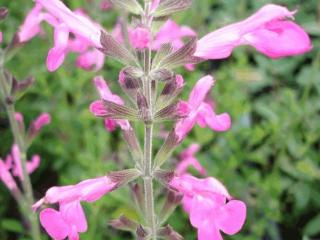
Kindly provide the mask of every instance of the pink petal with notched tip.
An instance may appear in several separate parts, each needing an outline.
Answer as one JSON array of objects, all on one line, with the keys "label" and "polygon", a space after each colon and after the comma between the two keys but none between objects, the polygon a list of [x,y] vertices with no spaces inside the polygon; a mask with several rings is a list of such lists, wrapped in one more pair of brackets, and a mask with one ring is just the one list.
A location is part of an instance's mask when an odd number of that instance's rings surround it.
[{"label": "pink petal with notched tip", "polygon": [[48,70],[52,72],[53,71],[57,70],[62,64],[66,55],[68,50],[67,47],[68,47],[69,31],[66,25],[62,24],[55,28],[54,33],[54,46],[51,50],[50,48],[47,58],[47,64]]},{"label": "pink petal with notched tip", "polygon": [[216,220],[218,227],[225,233],[229,235],[233,235],[240,231],[243,226],[244,223],[246,218],[246,205],[242,201],[236,200],[231,200],[220,209],[218,216]]},{"label": "pink petal with notched tip", "polygon": [[45,209],[40,212],[40,220],[41,224],[49,235],[54,239],[57,240],[64,240],[68,235],[69,231],[69,227],[63,219],[61,213],[53,209],[49,208]]},{"label": "pink petal with notched tip", "polygon": [[207,103],[202,103],[199,109],[198,117],[197,119],[198,123],[201,127],[205,127],[207,124],[212,130],[217,131],[226,131],[230,129],[231,125],[231,119],[228,113],[217,114],[213,111],[212,107]]}]

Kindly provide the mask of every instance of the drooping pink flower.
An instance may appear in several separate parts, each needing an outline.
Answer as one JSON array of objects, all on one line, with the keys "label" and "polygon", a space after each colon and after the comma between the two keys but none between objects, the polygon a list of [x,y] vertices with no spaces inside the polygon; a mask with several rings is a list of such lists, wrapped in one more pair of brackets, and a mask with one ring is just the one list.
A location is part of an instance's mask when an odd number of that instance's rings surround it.
[{"label": "drooping pink flower", "polygon": [[[24,179],[21,162],[21,155],[20,150],[17,144],[12,145],[12,149],[10,157],[7,158],[7,165],[10,166],[10,170],[11,169],[14,176],[19,177],[19,178],[22,182]],[[41,160],[39,155],[33,155],[30,161],[27,160],[26,162],[26,166],[28,174],[30,174],[32,173],[39,167],[40,163]],[[10,163],[12,160],[12,164]]]},{"label": "drooping pink flower", "polygon": [[199,151],[200,147],[200,145],[198,144],[191,144],[189,147],[179,154],[179,162],[176,168],[176,174],[181,175],[186,174],[187,170],[189,167],[190,166],[194,167],[200,174],[204,176],[206,175],[206,171],[195,157],[194,155]]},{"label": "drooping pink flower", "polygon": [[0,158],[0,179],[10,191],[14,191],[18,189],[18,188],[15,181],[12,176],[6,163]]},{"label": "drooping pink flower", "polygon": [[71,185],[59,187],[52,187],[48,189],[44,197],[32,206],[35,210],[39,207],[44,203],[51,204],[60,203],[67,203],[77,201],[93,202],[96,201],[106,194],[111,191],[116,187],[117,183],[111,181],[106,175],[102,177],[85,180],[75,185]]},{"label": "drooping pink flower", "polygon": [[41,28],[41,22],[44,20],[50,21],[50,22],[55,20],[48,14],[46,14],[42,12],[42,8],[40,4],[35,4],[35,5],[30,11],[27,15],[23,23],[20,27],[18,34],[19,42],[23,43],[28,41],[35,37],[36,35],[44,33],[43,32]]},{"label": "drooping pink flower", "polygon": [[173,20],[170,19],[166,21],[166,22],[161,28],[156,35],[155,38],[152,43],[152,48],[155,50],[159,50],[161,46],[162,45],[166,43],[171,43],[174,49],[176,50],[180,48],[184,45],[183,38],[188,37],[192,37],[197,35],[190,27],[186,26],[180,26],[173,21]]},{"label": "drooping pink flower", "polygon": [[50,236],[54,239],[58,240],[62,240],[68,237],[69,240],[79,240],[79,233],[87,232],[87,221],[83,210],[81,205],[79,201],[75,201],[73,202],[60,204],[59,211],[55,210],[56,209],[49,208],[42,210],[40,214],[40,220],[41,224]]},{"label": "drooping pink flower", "polygon": [[[30,12],[27,17],[18,34],[19,38],[21,42],[27,41],[36,35],[42,32],[40,22],[45,21],[54,28],[54,47],[48,52],[47,62],[48,70],[53,71],[57,70],[63,62],[68,52],[76,52],[81,54],[78,60],[77,66],[86,69],[94,69],[93,67],[95,64],[95,70],[99,70],[104,65],[100,55],[95,52],[97,47],[101,47],[100,40],[100,36],[102,28],[99,24],[95,23],[81,10],[76,10],[73,12],[68,8],[59,0],[36,0],[36,5]],[[97,59],[93,59],[96,57],[100,57]]]},{"label": "drooping pink flower", "polygon": [[146,48],[149,47],[150,43],[152,39],[152,36],[150,32],[147,28],[142,27],[138,27],[129,32],[129,37],[131,45],[132,43],[133,48],[141,50]]},{"label": "drooping pink flower", "polygon": [[213,85],[215,80],[210,76],[206,76],[201,79],[197,82],[190,95],[188,102],[181,102],[179,103],[185,106],[181,109],[185,109],[184,115],[187,115],[187,117],[177,122],[175,128],[175,132],[181,141],[186,135],[193,127],[197,123],[200,127],[204,127],[209,126],[212,130],[217,131],[224,131],[228,130],[231,126],[231,121],[230,116],[226,113],[221,114],[217,115],[209,104],[204,101],[206,96]]},{"label": "drooping pink flower", "polygon": [[42,128],[47,125],[51,122],[51,115],[48,113],[42,113],[32,122],[31,123],[28,132],[27,136],[30,142],[31,141],[39,134],[39,133]]},{"label": "drooping pink flower", "polygon": [[3,39],[3,34],[0,30],[0,43],[2,43]]},{"label": "drooping pink flower", "polygon": [[300,54],[307,52],[312,48],[310,39],[306,32],[298,25],[293,22],[288,20],[288,18],[293,18],[294,12],[290,12],[286,7],[270,4],[263,7],[253,15],[245,20],[227,26],[210,33],[205,36],[198,41],[196,51],[194,55],[206,59],[221,59],[229,57],[235,47],[242,45],[250,45],[260,52],[271,58],[278,58]]},{"label": "drooping pink flower", "polygon": [[51,118],[50,114],[46,113],[41,113],[37,118],[37,119],[32,122],[32,124],[33,128],[37,131],[39,131],[46,125],[47,125],[51,122]]},{"label": "drooping pink flower", "polygon": [[[95,116],[102,117],[106,115],[107,115],[108,111],[104,105],[103,100],[108,101],[109,101],[123,106],[124,102],[118,95],[113,94],[110,90],[107,84],[101,76],[98,76],[94,78],[94,82],[101,98],[102,100],[98,100],[94,102],[90,105],[90,110]],[[108,131],[111,131],[115,129],[114,125],[116,125],[120,126],[122,130],[127,130],[131,129],[131,127],[129,121],[120,119],[121,120],[115,120],[107,118],[105,121],[105,126]]]},{"label": "drooping pink flower", "polygon": [[184,194],[183,199],[183,205],[185,210],[189,215],[191,224],[198,229],[198,240],[222,240],[221,231],[229,235],[235,234],[240,231],[245,221],[246,215],[246,206],[244,202],[232,199],[227,190],[220,181],[212,177],[204,179],[199,179],[189,175],[184,175],[182,176],[174,177],[170,184],[170,186]]},{"label": "drooping pink flower", "polygon": [[93,46],[97,47],[101,47],[100,40],[101,28],[98,24],[94,23],[87,18],[83,16],[72,11],[67,7],[59,0],[36,0],[36,3],[38,3],[50,14],[58,19],[60,23],[64,23],[68,28],[69,31],[76,35],[80,36],[90,42]]}]

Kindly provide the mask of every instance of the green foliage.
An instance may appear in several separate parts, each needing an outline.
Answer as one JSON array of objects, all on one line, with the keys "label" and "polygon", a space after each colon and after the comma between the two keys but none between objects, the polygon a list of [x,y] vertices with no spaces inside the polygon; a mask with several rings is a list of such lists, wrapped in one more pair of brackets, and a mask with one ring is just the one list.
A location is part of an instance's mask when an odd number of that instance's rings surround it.
[{"label": "green foliage", "polygon": [[[217,80],[212,95],[216,103],[218,112],[229,112],[233,120],[233,128],[227,133],[216,133],[196,127],[179,150],[193,142],[199,142],[203,148],[197,156],[209,174],[222,180],[236,198],[242,199],[248,204],[248,215],[245,230],[233,238],[250,240],[263,239],[320,239],[320,153],[320,126],[319,122],[320,104],[320,2],[316,0],[303,1],[295,0],[280,0],[273,3],[286,5],[291,9],[298,7],[299,11],[296,16],[296,21],[300,23],[312,34],[314,49],[306,55],[273,61],[255,52],[252,48],[244,47],[237,49],[229,60],[203,63],[193,73],[181,69],[187,84],[186,89],[191,89],[195,81],[206,74],[213,74]],[[63,67],[54,73],[48,73],[44,64],[47,52],[52,43],[51,29],[46,28],[47,35],[37,38],[26,44],[14,58],[6,65],[19,79],[31,74],[36,77],[36,84],[17,102],[17,110],[23,113],[28,123],[44,110],[52,114],[52,123],[44,129],[31,148],[29,154],[38,153],[42,156],[41,166],[32,176],[36,197],[41,197],[47,188],[54,185],[71,184],[84,179],[102,175],[111,170],[116,170],[133,163],[119,132],[109,133],[104,130],[102,121],[92,116],[88,109],[90,103],[98,98],[91,80],[95,74],[74,68],[75,56],[69,56]],[[188,12],[179,14],[175,19],[179,22],[199,30],[200,36],[223,25],[245,18],[258,8],[271,1],[235,0],[193,0],[193,7]],[[89,231],[82,235],[82,239],[129,239],[130,236],[113,230],[107,226],[107,221],[124,213],[133,218],[137,217],[128,188],[108,195],[96,203],[84,205],[88,217]],[[22,233],[22,225],[15,220],[19,215],[8,191],[0,184],[0,239],[15,239],[14,236],[25,237]],[[22,21],[25,14],[32,5],[32,0],[25,4],[20,1],[8,1],[7,6],[10,10],[10,15],[7,21],[0,25],[7,43]],[[189,240],[195,239],[196,234],[182,209],[178,209],[170,219],[170,224]],[[0,111],[0,155],[4,157],[12,142],[4,111]],[[118,91],[117,78],[120,65],[107,58],[106,66],[101,73],[108,81],[112,90]],[[96,3],[88,8],[91,16],[101,22],[110,31],[116,20],[116,13],[98,11]],[[68,1],[73,8],[83,6],[87,1],[74,0]],[[188,90],[182,95],[186,100]]]}]

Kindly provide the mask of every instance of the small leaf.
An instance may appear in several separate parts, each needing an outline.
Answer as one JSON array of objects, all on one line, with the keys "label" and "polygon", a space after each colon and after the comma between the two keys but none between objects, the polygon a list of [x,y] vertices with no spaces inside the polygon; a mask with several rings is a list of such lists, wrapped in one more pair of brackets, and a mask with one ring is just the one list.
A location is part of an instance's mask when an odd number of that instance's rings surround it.
[{"label": "small leaf", "polygon": [[102,30],[100,40],[103,47],[98,49],[102,52],[108,56],[112,57],[116,59],[126,65],[137,64],[137,62],[136,58],[132,55],[130,51],[128,50],[114,39],[113,36],[103,31]]},{"label": "small leaf", "polygon": [[197,39],[194,37],[182,47],[176,51],[170,54],[161,60],[160,61],[157,67],[160,68],[172,69],[182,65],[189,64],[193,64],[201,62],[203,59],[195,57],[193,55],[196,49]]},{"label": "small leaf", "polygon": [[312,236],[316,235],[320,233],[320,214],[318,214],[318,215],[308,222],[304,229],[304,234],[309,235],[307,236]]},{"label": "small leaf", "polygon": [[143,10],[140,4],[135,0],[110,0],[113,5],[122,10],[124,10],[128,12],[130,12],[134,14],[139,15],[143,13]]},{"label": "small leaf", "polygon": [[22,225],[19,221],[12,219],[3,219],[1,222],[1,227],[4,231],[5,230],[12,232],[19,233],[24,233],[24,230]]},{"label": "small leaf", "polygon": [[154,12],[154,17],[162,17],[170,15],[176,12],[182,11],[192,6],[192,1],[190,0],[161,0],[159,5],[155,13]]}]

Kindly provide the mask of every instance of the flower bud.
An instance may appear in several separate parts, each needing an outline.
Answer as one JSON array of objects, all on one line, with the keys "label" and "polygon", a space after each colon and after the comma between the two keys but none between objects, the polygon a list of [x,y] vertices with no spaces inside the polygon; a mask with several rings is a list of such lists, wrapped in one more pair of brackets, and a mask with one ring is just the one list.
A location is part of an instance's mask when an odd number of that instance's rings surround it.
[{"label": "flower bud", "polygon": [[137,229],[139,225],[135,222],[129,219],[123,215],[122,214],[119,218],[111,220],[109,223],[112,227],[119,230],[128,231],[132,231],[132,232],[136,230]]},{"label": "flower bud", "polygon": [[8,13],[8,9],[4,7],[0,7],[0,21],[5,19],[7,17]]},{"label": "flower bud", "polygon": [[169,225],[166,225],[168,226],[159,229],[158,232],[158,236],[161,236],[163,239],[168,240],[183,240],[183,237],[177,232]]}]

